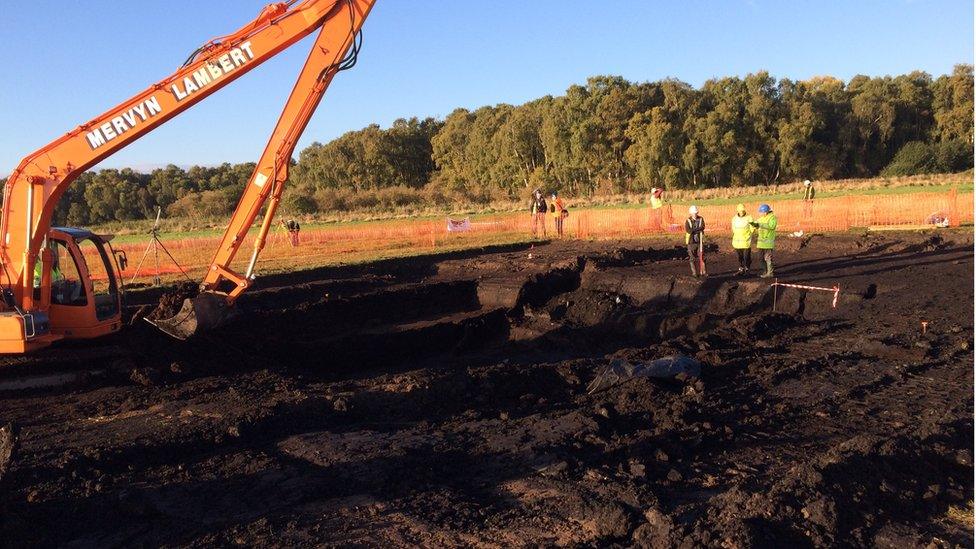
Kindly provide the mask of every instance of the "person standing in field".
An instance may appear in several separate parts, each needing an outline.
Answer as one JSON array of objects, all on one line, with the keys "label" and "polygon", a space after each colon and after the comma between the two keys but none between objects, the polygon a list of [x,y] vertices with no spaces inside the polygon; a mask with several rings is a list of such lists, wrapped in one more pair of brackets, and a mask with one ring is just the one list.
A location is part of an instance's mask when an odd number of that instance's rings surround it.
[{"label": "person standing in field", "polygon": [[544,238],[546,235],[546,215],[548,211],[547,205],[542,192],[540,189],[535,189],[531,208],[532,214],[532,233],[534,237],[538,236],[538,228],[541,224],[541,233]]},{"label": "person standing in field", "polygon": [[693,205],[689,209],[689,217],[685,220],[686,243],[692,275],[696,278],[705,274],[703,252],[703,238],[705,227],[704,219],[700,216],[697,206]]},{"label": "person standing in field", "polygon": [[299,237],[300,229],[300,224],[296,220],[291,219],[284,221],[282,221],[289,234],[291,246],[296,247],[298,246],[300,241]]},{"label": "person standing in field", "polygon": [[755,229],[752,225],[753,219],[751,215],[748,215],[744,204],[738,204],[736,207],[736,213],[733,217],[731,222],[732,236],[732,247],[736,251],[738,258],[739,266],[736,274],[739,275],[747,274],[751,267],[751,253],[752,237]]},{"label": "person standing in field", "polygon": [[664,204],[663,195],[664,190],[662,188],[652,187],[650,194],[651,218],[651,230],[663,230],[662,220],[663,216],[663,208]]},{"label": "person standing in field", "polygon": [[777,220],[769,205],[761,204],[758,211],[762,217],[750,224],[758,230],[757,249],[761,255],[761,259],[766,265],[766,269],[760,278],[768,278],[773,277],[773,251],[775,247]]},{"label": "person standing in field", "polygon": [[804,186],[803,218],[806,219],[812,216],[814,199],[816,192],[810,180],[806,180],[803,182]]},{"label": "person standing in field", "polygon": [[563,237],[563,228],[564,220],[566,216],[566,212],[563,201],[558,196],[556,191],[553,191],[551,195],[550,208],[554,221],[555,228],[558,236]]}]

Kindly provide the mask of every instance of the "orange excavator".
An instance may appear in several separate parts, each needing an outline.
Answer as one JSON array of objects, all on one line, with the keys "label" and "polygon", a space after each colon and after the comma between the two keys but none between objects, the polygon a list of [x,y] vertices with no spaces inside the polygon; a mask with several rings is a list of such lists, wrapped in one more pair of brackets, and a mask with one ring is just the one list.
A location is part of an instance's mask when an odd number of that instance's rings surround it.
[{"label": "orange excavator", "polygon": [[[52,228],[52,215],[63,192],[79,175],[318,29],[319,33],[264,151],[256,165],[195,298],[187,301],[175,317],[155,322],[163,331],[182,339],[223,322],[237,297],[249,286],[288,177],[289,162],[300,137],[336,73],[354,66],[361,44],[361,28],[376,0],[292,0],[268,5],[255,20],[231,34],[212,39],[196,50],[175,73],[23,159],[5,184],[0,222],[0,353],[27,353],[63,339],[86,339],[114,333],[122,328],[121,271],[125,268],[126,256],[111,249],[111,237],[79,228]],[[245,272],[237,273],[230,266],[263,208],[263,216]]]}]

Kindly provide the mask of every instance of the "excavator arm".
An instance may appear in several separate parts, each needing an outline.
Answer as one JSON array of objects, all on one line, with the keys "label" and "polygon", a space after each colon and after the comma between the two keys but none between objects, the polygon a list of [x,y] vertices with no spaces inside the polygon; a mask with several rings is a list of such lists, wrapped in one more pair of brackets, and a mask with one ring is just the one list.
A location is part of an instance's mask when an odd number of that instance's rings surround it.
[{"label": "excavator arm", "polygon": [[[339,71],[353,66],[358,52],[358,33],[368,10],[367,2],[360,2],[362,10],[356,11],[354,4],[350,3],[347,20],[337,16],[326,22],[318,36],[263,153],[260,158],[219,245],[202,285],[203,290],[217,290],[225,279],[235,286],[226,296],[230,303],[250,284],[258,256],[263,247],[288,176],[289,164],[299,138],[305,129],[335,74]],[[230,265],[243,243],[245,237],[265,204],[267,205],[246,271],[243,275],[232,271]]]},{"label": "excavator arm", "polygon": [[45,276],[51,269],[51,253],[42,253],[51,227],[52,214],[63,192],[81,173],[176,116],[290,46],[320,29],[319,35],[259,163],[244,192],[203,285],[215,289],[221,280],[229,280],[239,289],[226,296],[231,302],[246,285],[253,263],[245,277],[232,272],[229,266],[265,202],[270,201],[253,256],[256,260],[286,180],[288,163],[298,139],[336,72],[342,68],[349,52],[357,45],[357,34],[376,0],[291,0],[267,6],[255,20],[233,33],[209,41],[195,51],[175,73],[87,123],[80,126],[22,160],[6,183],[0,223],[0,276],[5,310],[13,309],[22,315],[45,310],[50,304],[44,291],[34,292],[34,264],[40,259]]},{"label": "excavator arm", "polygon": [[[362,11],[356,11],[350,2],[348,20],[343,21],[341,17],[333,17],[326,22],[317,38],[262,155],[247,185],[208,269],[198,295],[186,301],[174,317],[152,321],[161,330],[178,339],[186,339],[199,331],[206,331],[223,323],[233,311],[230,307],[238,297],[252,282],[258,257],[264,246],[288,176],[289,163],[297,142],[336,73],[355,64],[358,32],[368,11],[369,5]],[[244,242],[245,238],[264,206],[264,215],[245,272],[240,274],[231,268],[231,264]]]}]

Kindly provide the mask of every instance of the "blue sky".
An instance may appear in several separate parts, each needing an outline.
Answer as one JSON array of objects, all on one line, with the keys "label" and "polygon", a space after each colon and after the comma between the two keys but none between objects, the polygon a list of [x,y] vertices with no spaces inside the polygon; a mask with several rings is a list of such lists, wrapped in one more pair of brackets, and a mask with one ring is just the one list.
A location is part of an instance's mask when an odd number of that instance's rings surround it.
[{"label": "blue sky", "polygon": [[[379,0],[365,26],[365,43],[358,66],[336,78],[298,147],[374,123],[386,126],[400,116],[445,116],[458,106],[472,108],[495,103],[519,103],[547,94],[560,94],[570,85],[597,74],[616,74],[637,82],[672,77],[697,85],[710,78],[767,70],[775,76],[799,79],[828,74],[847,79],[856,74],[885,75],[920,69],[936,75],[950,72],[955,63],[973,63],[973,2],[969,0],[812,1],[736,0],[720,1],[581,0]],[[0,0],[0,30],[4,51],[0,58],[0,125],[0,175],[9,174],[22,157],[174,71],[196,46],[213,36],[229,32],[251,20],[268,1],[252,0],[35,0],[28,2]],[[297,45],[104,162],[101,167],[133,166],[144,170],[171,162],[181,165],[252,161],[260,154],[307,51],[308,41]]]}]

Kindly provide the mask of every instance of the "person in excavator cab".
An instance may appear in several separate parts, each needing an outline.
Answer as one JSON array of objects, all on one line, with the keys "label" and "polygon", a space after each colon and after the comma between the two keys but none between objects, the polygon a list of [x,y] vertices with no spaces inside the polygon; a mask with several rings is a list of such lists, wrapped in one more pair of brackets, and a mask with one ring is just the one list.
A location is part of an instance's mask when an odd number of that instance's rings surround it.
[{"label": "person in excavator cab", "polygon": [[[80,280],[69,279],[64,276],[60,263],[61,254],[60,250],[61,246],[55,242],[49,242],[49,248],[52,254],[51,281],[51,302],[55,304],[68,305],[76,301],[82,297],[82,286]],[[35,262],[33,282],[36,298],[40,297],[42,270],[42,261]]]},{"label": "person in excavator cab", "polygon": [[[58,245],[52,241],[49,245],[52,255],[51,281],[54,283],[65,280],[60,268]],[[35,289],[39,289],[41,286],[42,270],[42,262],[38,260],[35,262],[33,284]]]}]

